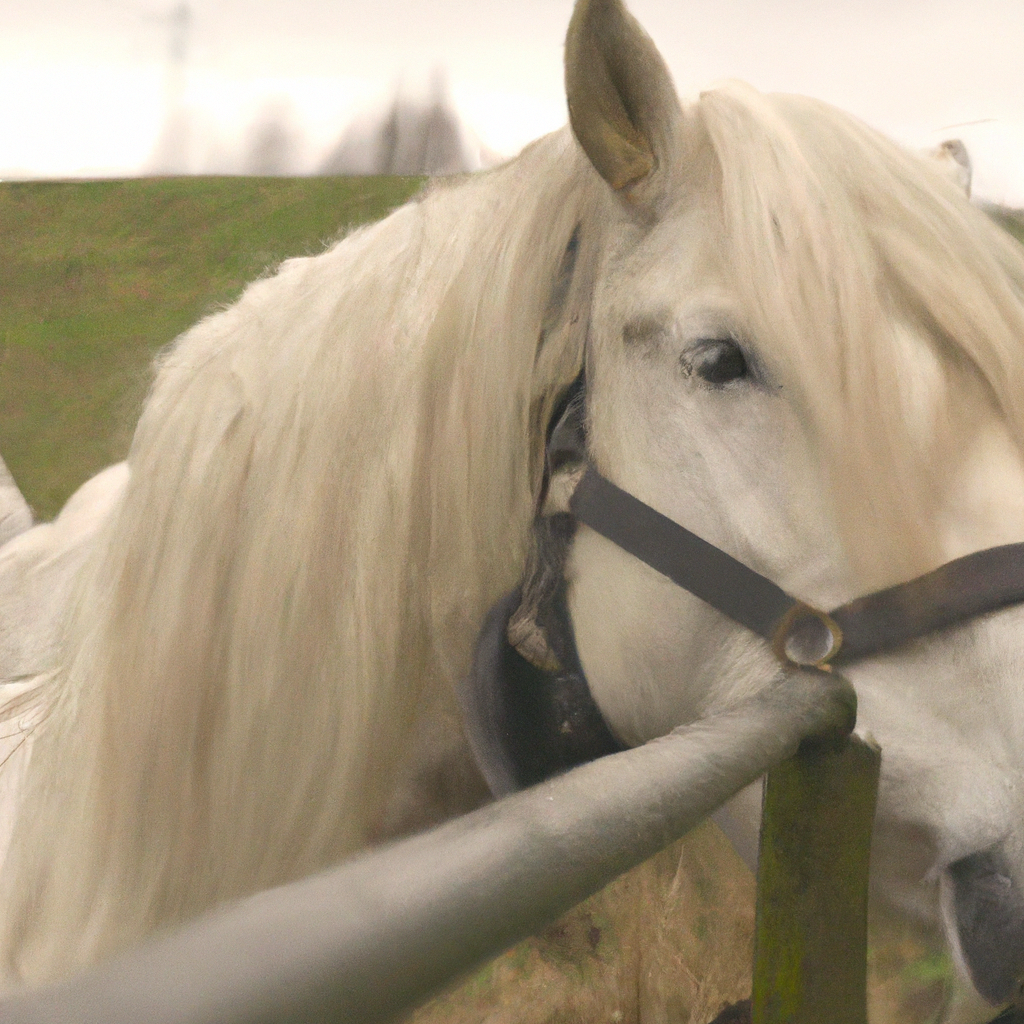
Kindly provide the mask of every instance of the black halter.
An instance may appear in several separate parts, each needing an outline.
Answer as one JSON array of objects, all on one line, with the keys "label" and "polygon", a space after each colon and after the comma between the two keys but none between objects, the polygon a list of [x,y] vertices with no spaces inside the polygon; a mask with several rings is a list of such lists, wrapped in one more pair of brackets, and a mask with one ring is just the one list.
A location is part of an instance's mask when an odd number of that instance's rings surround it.
[{"label": "black halter", "polygon": [[1024,542],[977,551],[907,582],[864,596],[826,613],[793,598],[774,583],[608,481],[589,465],[570,502],[573,516],[699,598],[768,641],[783,664],[824,667],[842,664],[893,649],[907,642],[970,619],[1024,601]]},{"label": "black halter", "polygon": [[552,655],[545,665],[509,642],[509,625],[523,601],[523,587],[507,595],[490,611],[478,640],[472,671],[459,693],[473,750],[493,792],[498,796],[532,784],[575,765],[623,748],[608,728],[591,696],[576,650],[560,568],[577,522],[585,524],[730,618],[768,641],[782,665],[829,668],[893,649],[912,640],[1005,607],[1024,602],[1024,542],[991,548],[956,559],[921,577],[872,593],[825,613],[789,595],[776,584],[613,484],[588,462],[585,427],[585,383],[582,373],[563,399],[549,431],[544,492],[550,479],[569,465],[584,470],[569,502],[570,516],[563,513],[537,520],[537,542],[557,550],[558,571],[529,600]]}]

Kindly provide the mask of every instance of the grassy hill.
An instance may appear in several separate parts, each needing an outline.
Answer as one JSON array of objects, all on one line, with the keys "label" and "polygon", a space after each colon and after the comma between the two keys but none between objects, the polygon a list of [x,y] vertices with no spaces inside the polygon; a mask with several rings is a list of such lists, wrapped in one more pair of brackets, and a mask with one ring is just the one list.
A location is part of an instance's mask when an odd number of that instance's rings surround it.
[{"label": "grassy hill", "polygon": [[991,204],[986,204],[982,207],[994,220],[1020,242],[1024,245],[1024,210],[1007,208]]},{"label": "grassy hill", "polygon": [[[117,181],[0,183],[0,452],[39,519],[53,517],[76,487],[103,467],[124,457],[148,385],[153,355],[203,315],[233,300],[246,284],[290,256],[316,254],[353,226],[380,218],[420,190],[422,178],[196,178],[192,177]],[[1024,214],[994,207],[987,212],[1024,242]]]},{"label": "grassy hill", "polygon": [[421,188],[421,178],[170,178],[121,181],[0,183],[0,452],[37,516],[50,519],[76,487],[101,468],[124,457],[148,384],[152,356],[203,315],[237,297],[244,285],[288,257],[318,253],[352,226],[382,217]]}]

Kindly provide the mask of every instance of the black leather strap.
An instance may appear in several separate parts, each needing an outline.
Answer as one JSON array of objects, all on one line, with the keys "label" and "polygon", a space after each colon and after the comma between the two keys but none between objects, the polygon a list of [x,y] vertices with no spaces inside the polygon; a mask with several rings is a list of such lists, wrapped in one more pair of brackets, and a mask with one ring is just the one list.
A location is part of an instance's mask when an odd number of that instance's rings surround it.
[{"label": "black leather strap", "polygon": [[618,487],[589,465],[570,502],[570,510],[579,520],[707,603],[764,638],[772,640],[780,622],[796,603],[786,592],[766,578]]},{"label": "black leather strap", "polygon": [[803,613],[838,626],[838,642],[825,662],[841,664],[891,649],[909,641],[989,612],[1024,602],[1024,542],[992,548],[965,556],[911,581],[866,595],[827,613],[818,612],[797,601],[771,581],[611,483],[589,465],[569,505],[572,512],[581,521],[724,614],[778,646],[780,637]]},{"label": "black leather strap", "polygon": [[570,649],[559,651],[565,667],[554,673],[544,672],[525,659],[510,645],[507,635],[508,621],[520,604],[521,592],[517,587],[491,608],[478,638],[471,670],[457,690],[468,739],[476,760],[493,794],[499,797],[523,789],[583,763],[626,748],[613,737],[589,691],[570,632],[564,638]]},{"label": "black leather strap", "polygon": [[829,613],[843,631],[843,644],[833,663],[844,663],[896,647],[908,641],[971,619],[979,615],[1024,602],[1024,544],[1016,543],[982,550],[957,559],[913,580],[859,598]]}]

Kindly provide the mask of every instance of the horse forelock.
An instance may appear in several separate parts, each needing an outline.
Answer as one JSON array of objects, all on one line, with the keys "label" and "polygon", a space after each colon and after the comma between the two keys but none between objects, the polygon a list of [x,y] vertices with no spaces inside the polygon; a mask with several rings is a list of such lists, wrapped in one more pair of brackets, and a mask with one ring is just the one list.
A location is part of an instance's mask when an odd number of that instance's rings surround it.
[{"label": "horse forelock", "polygon": [[[275,275],[251,286],[235,306],[200,323],[163,356],[131,449],[131,480],[73,613],[53,706],[35,744],[20,816],[0,884],[0,959],[14,975],[41,981],[214,903],[313,871],[365,843],[378,825],[417,707],[454,702],[450,687],[467,666],[485,608],[517,579],[525,560],[547,418],[582,363],[585,294],[599,243],[591,207],[599,188],[566,132],[543,139],[506,167],[434,189],[381,223],[356,232],[320,257],[290,261]],[[564,281],[565,249],[573,236],[580,242],[571,284]]]},{"label": "horse forelock", "polygon": [[720,170],[721,209],[732,272],[753,340],[783,372],[815,435],[849,555],[865,587],[886,585],[928,570],[952,555],[940,549],[935,523],[961,473],[969,439],[994,418],[1003,423],[1019,451],[1024,442],[1024,250],[919,155],[909,152],[845,113],[804,97],[763,95],[744,85],[731,83],[703,95],[692,111],[710,138]]}]

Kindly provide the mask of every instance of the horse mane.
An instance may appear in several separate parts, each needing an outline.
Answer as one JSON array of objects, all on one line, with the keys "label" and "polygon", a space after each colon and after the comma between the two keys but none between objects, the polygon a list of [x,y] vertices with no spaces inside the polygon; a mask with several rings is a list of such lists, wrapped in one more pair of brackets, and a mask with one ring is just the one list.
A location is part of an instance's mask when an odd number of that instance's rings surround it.
[{"label": "horse mane", "polygon": [[[431,700],[451,703],[485,611],[521,574],[540,485],[546,426],[556,402],[582,366],[588,283],[601,242],[592,206],[602,186],[566,130],[541,140],[502,168],[435,187],[378,224],[358,230],[319,257],[289,260],[272,276],[252,284],[235,305],[197,324],[162,356],[129,453],[130,481],[81,578],[67,630],[63,661],[48,684],[46,721],[34,741],[24,796],[0,884],[0,957],[11,977],[31,981],[53,977],[215,903],[321,869],[365,844],[377,829],[418,709]],[[582,222],[577,271],[566,295],[550,301],[566,245]]]},{"label": "horse mane", "polygon": [[[416,714],[431,701],[450,705],[485,610],[523,571],[540,484],[545,428],[557,401],[582,366],[590,291],[603,245],[607,191],[566,130],[542,140],[502,168],[434,188],[380,223],[356,232],[319,257],[293,260],[249,288],[235,305],[196,325],[162,357],[129,454],[130,480],[83,569],[69,615],[61,662],[39,689],[47,714],[34,739],[21,806],[0,882],[0,961],[11,978],[41,982],[219,902],[315,871],[355,850],[378,833]],[[825,104],[728,85],[686,109],[716,153],[727,251],[751,335],[795,384],[794,399],[817,435],[851,553],[866,587],[909,577],[937,562],[932,526],[958,467],[959,440],[1000,416],[1018,449],[1024,442],[1024,253],[923,161]],[[579,252],[568,295],[562,296],[560,266],[579,226]]]},{"label": "horse mane", "polygon": [[753,338],[766,358],[777,360],[797,386],[796,400],[814,430],[851,566],[865,590],[905,580],[971,548],[971,529],[964,531],[964,550],[941,531],[952,486],[962,482],[963,458],[994,421],[1010,436],[1011,457],[1024,451],[1024,250],[926,158],[901,147],[850,116],[820,101],[795,96],[762,94],[740,83],[728,83],[704,94],[689,111],[706,132],[720,164],[722,207],[732,275]]}]

